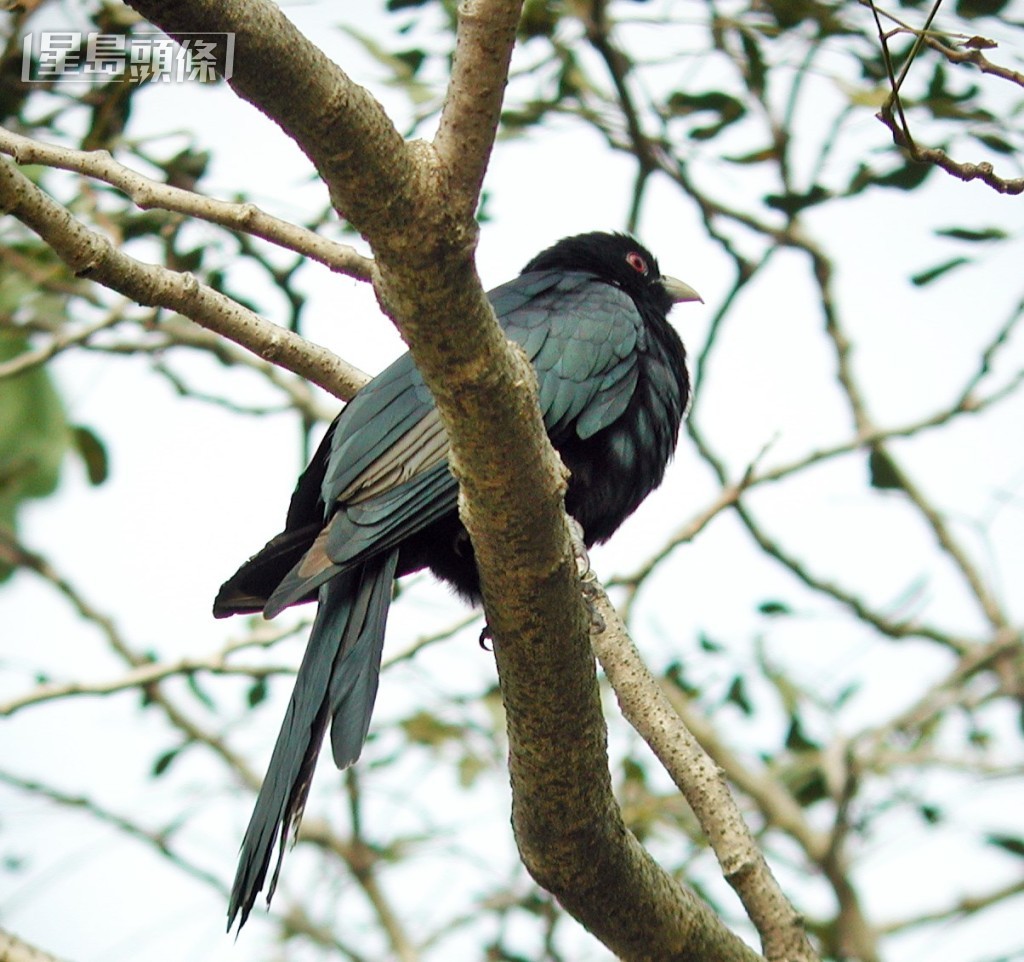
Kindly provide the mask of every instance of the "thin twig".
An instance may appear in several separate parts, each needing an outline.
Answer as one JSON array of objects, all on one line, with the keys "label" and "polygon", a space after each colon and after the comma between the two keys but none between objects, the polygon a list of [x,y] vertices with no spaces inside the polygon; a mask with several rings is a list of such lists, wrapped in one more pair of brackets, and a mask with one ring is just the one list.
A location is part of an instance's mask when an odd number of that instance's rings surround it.
[{"label": "thin twig", "polygon": [[[1019,73],[994,67],[976,49],[961,55],[928,36],[931,24],[943,0],[935,0],[922,29],[912,31],[915,36],[914,43],[897,77],[888,44],[889,35],[883,30],[879,12],[873,0],[861,0],[869,5],[874,17],[883,58],[890,84],[890,93],[876,117],[891,131],[894,143],[905,149],[913,160],[922,163],[930,163],[966,182],[977,179],[1001,193],[1013,195],[1024,192],[1024,178],[1008,179],[996,175],[992,164],[987,162],[975,164],[954,161],[942,149],[921,147],[913,140],[899,91],[918,53],[926,45],[938,51],[955,63],[972,62],[980,67],[983,60],[989,69],[984,71],[1019,84],[1023,81]],[[899,117],[898,123],[893,110]]]},{"label": "thin twig", "polygon": [[[0,769],[0,782],[16,790],[43,798],[63,807],[77,809],[85,812],[99,822],[109,825],[124,835],[142,842],[189,875],[209,885],[222,897],[226,897],[227,889],[217,876],[201,868],[175,851],[171,845],[174,830],[173,826],[163,830],[155,830],[144,828],[129,818],[111,811],[87,796],[70,794],[36,780],[13,775]],[[0,951],[0,960],[7,958]]]},{"label": "thin twig", "polygon": [[57,332],[48,343],[37,349],[23,352],[10,360],[0,364],[0,380],[13,377],[33,368],[38,367],[72,346],[84,344],[96,334],[120,324],[124,319],[124,309],[126,305],[122,305],[96,322],[74,329],[67,328]]},{"label": "thin twig", "polygon": [[0,210],[11,213],[38,234],[77,275],[89,277],[144,306],[159,306],[174,310],[257,353],[261,358],[290,369],[341,398],[348,398],[366,381],[365,375],[329,351],[267,321],[212,288],[202,285],[195,277],[137,261],[116,248],[104,236],[82,224],[7,161],[0,158]]},{"label": "thin twig", "polygon": [[74,172],[103,181],[119,189],[142,210],[162,209],[251,234],[325,265],[333,271],[365,282],[371,279],[373,261],[347,245],[339,244],[294,224],[269,215],[252,203],[234,203],[215,199],[187,190],[155,181],[119,164],[107,150],[83,151],[43,143],[0,127],[0,153],[8,154],[20,165],[38,164]]}]

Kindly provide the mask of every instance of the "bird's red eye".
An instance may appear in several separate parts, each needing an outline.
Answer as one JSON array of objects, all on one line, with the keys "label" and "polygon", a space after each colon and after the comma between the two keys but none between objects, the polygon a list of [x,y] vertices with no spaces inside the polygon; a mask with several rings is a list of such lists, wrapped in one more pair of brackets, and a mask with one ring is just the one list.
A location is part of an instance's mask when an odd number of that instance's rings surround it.
[{"label": "bird's red eye", "polygon": [[641,274],[646,275],[649,269],[646,261],[638,252],[632,251],[626,255],[626,261],[629,266]]}]

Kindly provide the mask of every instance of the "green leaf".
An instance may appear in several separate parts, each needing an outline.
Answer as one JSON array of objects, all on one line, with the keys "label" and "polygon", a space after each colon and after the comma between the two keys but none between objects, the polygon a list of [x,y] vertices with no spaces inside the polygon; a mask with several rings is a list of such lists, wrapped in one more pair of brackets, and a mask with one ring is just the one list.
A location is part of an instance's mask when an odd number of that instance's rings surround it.
[{"label": "green leaf", "polygon": [[197,673],[193,672],[189,672],[186,676],[186,682],[189,688],[198,700],[207,708],[212,712],[217,708],[211,696],[199,685]]},{"label": "green leaf", "polygon": [[778,157],[778,151],[774,145],[745,154],[725,156],[722,159],[734,164],[747,165],[761,163],[771,161],[775,161]]},{"label": "green leaf", "polygon": [[73,425],[71,429],[71,439],[73,444],[84,464],[89,482],[94,486],[102,484],[109,476],[109,463],[105,445],[91,429],[80,425]]},{"label": "green leaf", "polygon": [[989,134],[979,133],[974,135],[977,140],[994,152],[1006,155],[1014,155],[1017,149],[1007,140],[995,134]]},{"label": "green leaf", "polygon": [[206,253],[206,248],[199,246],[187,251],[174,251],[171,265],[173,269],[180,272],[197,273],[201,269],[203,260]]},{"label": "green leaf", "polygon": [[401,722],[401,726],[408,740],[413,743],[432,747],[436,747],[449,740],[462,738],[463,728],[443,721],[436,716],[426,711],[420,711]]},{"label": "green leaf", "polygon": [[703,651],[711,653],[719,653],[725,650],[725,646],[714,640],[705,632],[700,631],[698,638],[699,646]]},{"label": "green leaf", "polygon": [[676,91],[667,98],[666,105],[668,115],[676,117],[688,117],[697,114],[709,113],[717,115],[717,120],[705,126],[691,129],[689,135],[693,140],[710,140],[726,127],[742,118],[747,111],[741,101],[721,91],[711,91],[699,94],[692,94],[682,91]]},{"label": "green leaf", "polygon": [[640,786],[646,788],[648,780],[646,770],[633,759],[626,757],[622,763],[624,783],[632,783]]},{"label": "green leaf", "polygon": [[791,218],[803,210],[816,205],[830,198],[833,193],[822,186],[816,185],[805,193],[790,193],[782,195],[767,195],[764,200],[767,206],[781,211]]},{"label": "green leaf", "polygon": [[695,698],[701,694],[701,690],[686,679],[683,667],[679,662],[673,662],[667,668],[665,672],[665,678],[688,697]]},{"label": "green leaf", "polygon": [[844,5],[840,3],[834,5],[814,0],[775,0],[766,8],[775,19],[780,28],[784,30],[794,28],[808,20],[817,25],[819,36],[846,34],[855,32],[844,23],[838,15],[838,10]]},{"label": "green leaf", "polygon": [[791,717],[790,725],[785,740],[786,748],[794,752],[820,751],[821,746],[805,733],[798,715],[794,713]]},{"label": "green leaf", "polygon": [[909,161],[885,173],[876,172],[862,163],[851,180],[847,193],[856,194],[870,186],[874,186],[908,191],[918,188],[934,170],[934,165]]},{"label": "green leaf", "polygon": [[800,773],[798,777],[793,780],[791,791],[800,805],[806,808],[817,802],[829,797],[828,786],[821,769],[816,766],[809,771]]},{"label": "green leaf", "polygon": [[492,198],[492,194],[487,189],[481,190],[480,197],[476,213],[476,219],[478,223],[482,224],[491,222],[492,218],[489,210]]},{"label": "green leaf", "polygon": [[[46,497],[56,489],[65,452],[69,444],[70,435],[62,403],[45,367],[36,365],[17,375],[0,380],[0,526],[15,533],[18,510],[23,502],[29,499]],[[20,332],[0,331],[0,362],[18,357],[29,348],[28,338]],[[10,566],[0,565],[0,582],[11,574]]]},{"label": "green leaf", "polygon": [[200,179],[205,175],[211,160],[211,153],[207,151],[197,151],[191,147],[187,147],[166,161],[159,162],[159,166],[165,171],[166,181],[169,185],[189,190],[195,190]]},{"label": "green leaf", "polygon": [[169,769],[180,753],[181,749],[180,746],[162,753],[155,761],[151,770],[152,777],[157,778],[165,774]]},{"label": "green leaf", "polygon": [[743,714],[749,717],[753,715],[753,706],[745,690],[745,684],[742,676],[736,676],[732,682],[725,698],[725,703],[731,703],[737,706]]},{"label": "green leaf", "polygon": [[1009,0],[957,0],[956,7],[956,13],[964,18],[971,19],[982,16],[999,16],[1008,5]]},{"label": "green leaf", "polygon": [[1004,240],[1009,237],[1008,232],[998,227],[993,227],[978,229],[971,229],[954,227],[952,228],[938,229],[934,232],[939,236],[969,242],[988,242]]},{"label": "green leaf", "polygon": [[741,43],[746,61],[745,75],[748,88],[755,94],[760,95],[764,92],[767,70],[763,56],[754,34],[746,29],[741,27],[739,31]]},{"label": "green leaf", "polygon": [[476,755],[467,753],[460,758],[458,764],[458,779],[460,787],[467,789],[472,787],[480,774],[487,770],[487,763]]},{"label": "green leaf", "polygon": [[419,70],[426,58],[425,52],[419,49],[411,49],[409,50],[396,52],[393,56],[397,60],[405,64],[409,69],[409,76],[414,77]]},{"label": "green leaf", "polygon": [[523,6],[517,35],[522,39],[527,40],[538,37],[552,37],[561,17],[561,8],[550,0],[526,0]]},{"label": "green leaf", "polygon": [[162,237],[166,228],[174,223],[175,215],[163,210],[151,210],[131,213],[120,219],[120,227],[124,241],[127,241],[149,236]]},{"label": "green leaf", "polygon": [[534,100],[524,103],[519,109],[511,110],[504,110],[501,115],[502,132],[506,134],[517,133],[526,128],[537,125],[546,115],[553,105],[545,101]]},{"label": "green leaf", "polygon": [[758,605],[758,611],[762,614],[768,616],[776,616],[792,614],[792,609],[783,602],[776,600],[766,600]]},{"label": "green leaf", "polygon": [[911,283],[915,286],[921,287],[933,282],[947,273],[965,264],[972,263],[971,258],[961,257],[956,257],[910,276]]},{"label": "green leaf", "polygon": [[390,72],[389,83],[403,88],[414,103],[424,103],[432,96],[431,91],[419,81],[414,78],[427,54],[419,50],[390,51],[369,34],[343,24],[338,27],[344,33],[360,44],[365,52]]},{"label": "green leaf", "polygon": [[268,692],[268,685],[266,677],[262,677],[255,680],[246,693],[246,700],[249,707],[254,708],[266,699]]},{"label": "green leaf", "polygon": [[1024,839],[1018,836],[1011,836],[998,833],[994,833],[986,836],[986,842],[991,845],[1001,849],[1006,852],[1019,858],[1024,858]]},{"label": "green leaf", "polygon": [[970,744],[982,748],[987,748],[991,746],[992,741],[992,737],[991,733],[983,729],[972,727],[967,736]]},{"label": "green leaf", "polygon": [[[0,491],[16,490],[18,498],[46,496],[55,489],[59,476],[59,470],[69,438],[63,407],[46,369],[42,366],[34,366],[18,375],[0,380]],[[10,360],[29,350],[28,340],[23,334],[0,331],[0,361]]]},{"label": "green leaf", "polygon": [[870,485],[875,488],[882,490],[902,490],[903,486],[898,469],[883,448],[873,447],[870,453],[868,462]]},{"label": "green leaf", "polygon": [[835,710],[842,708],[850,699],[861,690],[862,686],[861,682],[853,682],[842,687],[834,699],[833,706]]},{"label": "green leaf", "polygon": [[909,161],[904,165],[875,178],[874,183],[878,186],[908,191],[919,187],[933,170],[933,165]]}]

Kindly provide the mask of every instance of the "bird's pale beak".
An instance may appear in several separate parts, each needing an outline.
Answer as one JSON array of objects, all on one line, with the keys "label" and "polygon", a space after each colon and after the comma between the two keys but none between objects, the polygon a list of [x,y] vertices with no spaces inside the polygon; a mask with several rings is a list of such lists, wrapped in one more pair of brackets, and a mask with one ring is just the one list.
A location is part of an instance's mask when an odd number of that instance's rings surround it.
[{"label": "bird's pale beak", "polygon": [[669,276],[661,276],[660,282],[674,303],[678,303],[696,301],[703,303],[701,296],[691,287],[679,279]]}]

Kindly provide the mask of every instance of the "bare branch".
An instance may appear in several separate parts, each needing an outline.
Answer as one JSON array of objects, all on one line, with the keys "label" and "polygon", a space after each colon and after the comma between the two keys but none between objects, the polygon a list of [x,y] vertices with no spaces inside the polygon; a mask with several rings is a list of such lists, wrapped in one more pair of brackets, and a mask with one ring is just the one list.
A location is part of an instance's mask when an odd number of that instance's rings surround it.
[{"label": "bare branch", "polygon": [[0,929],[0,959],[4,962],[63,962],[65,961],[21,940],[12,933]]},{"label": "bare branch", "polygon": [[[174,825],[160,831],[144,828],[129,818],[110,811],[92,799],[82,795],[73,795],[31,779],[20,778],[0,769],[0,781],[13,789],[41,797],[61,806],[83,811],[99,822],[113,827],[124,835],[139,841],[152,848],[186,873],[212,887],[221,898],[226,897],[227,889],[219,878],[180,855],[172,847],[171,842],[174,832]],[[3,945],[0,939],[0,960],[6,961],[8,957],[2,954]]]},{"label": "bare branch", "polygon": [[187,676],[199,673],[242,676],[254,679],[266,678],[276,675],[294,675],[294,666],[247,666],[226,664],[223,652],[206,659],[182,659],[176,662],[156,663],[139,667],[115,679],[87,683],[83,682],[49,683],[37,686],[25,695],[0,703],[0,717],[12,715],[25,708],[65,698],[83,696],[104,696],[147,686],[172,677]]},{"label": "bare branch", "polygon": [[43,364],[70,347],[84,344],[94,335],[115,326],[124,320],[123,305],[94,323],[74,329],[65,329],[57,332],[47,344],[37,349],[23,352],[12,359],[0,364],[0,380],[16,376],[30,369]]},{"label": "bare branch", "polygon": [[325,265],[333,271],[367,282],[372,276],[372,259],[364,257],[351,247],[333,242],[313,232],[265,213],[255,205],[226,202],[152,180],[118,163],[107,150],[83,151],[45,144],[0,128],[0,153],[9,154],[18,165],[39,164],[75,172],[100,180],[122,190],[141,210],[161,209],[179,213],[235,230],[251,234]]},{"label": "bare branch", "polygon": [[[777,482],[824,461],[890,440],[917,436],[946,425],[964,415],[976,415],[1013,396],[1024,384],[1024,371],[1017,372],[1001,387],[982,397],[975,393],[978,384],[989,371],[997,349],[1005,343],[1020,317],[1019,310],[998,333],[983,354],[979,370],[968,380],[951,406],[914,421],[888,428],[871,428],[867,434],[857,435],[844,442],[816,449],[798,458],[760,471],[756,471],[756,461],[750,465],[739,480],[725,483],[716,497],[668,538],[658,550],[633,572],[605,580],[606,587],[624,586],[628,593],[622,609],[624,620],[629,621],[629,613],[644,582],[675,549],[694,540],[719,514],[738,503],[745,492],[767,483]],[[876,626],[887,622],[886,634],[896,638],[916,633],[935,640],[946,635],[938,627],[892,622],[877,611],[874,615]]]},{"label": "bare branch", "polygon": [[[716,855],[728,882],[736,891],[761,938],[763,954],[771,962],[817,962],[818,956],[807,941],[802,918],[784,896],[727,788],[723,772],[688,729],[647,668],[607,596],[592,575],[587,580],[587,593],[604,623],[604,630],[592,633],[592,643],[613,688],[623,715],[647,742],[690,804]],[[788,805],[787,821],[792,823],[795,816],[793,804]]]},{"label": "bare branch", "polygon": [[[0,562],[30,570],[53,586],[66,600],[82,619],[96,627],[109,648],[129,666],[143,668],[151,664],[151,658],[134,650],[118,630],[112,618],[99,610],[80,593],[69,580],[62,575],[41,556],[28,550],[17,542],[11,534],[0,528]],[[185,714],[167,697],[158,682],[152,682],[144,691],[149,699],[160,706],[171,724],[181,732],[187,740],[207,745],[243,783],[254,789],[259,787],[260,779],[241,757],[233,752],[220,737],[204,729]]]},{"label": "bare branch", "polygon": [[888,45],[889,35],[881,27],[880,14],[873,0],[860,0],[871,8],[875,19],[883,57],[889,77],[891,92],[876,117],[891,131],[894,143],[906,150],[912,159],[920,163],[930,163],[966,182],[978,179],[1000,193],[1014,195],[1024,192],[1024,178],[1008,179],[997,176],[991,163],[985,162],[977,164],[953,161],[942,149],[920,147],[911,136],[899,91],[917,55],[924,45],[937,50],[954,63],[972,62],[980,67],[979,57],[987,66],[987,72],[1020,85],[1023,75],[992,66],[976,49],[961,55],[929,35],[929,29],[942,1],[935,0],[923,29],[910,31],[915,34],[915,42],[897,78]]},{"label": "bare branch", "polygon": [[975,915],[994,905],[998,905],[1024,892],[1024,879],[1020,879],[995,887],[985,893],[973,895],[966,895],[945,907],[939,910],[885,923],[879,926],[879,931],[885,934],[901,932],[921,926],[938,922],[947,922],[954,918]]},{"label": "bare branch", "polygon": [[[1024,637],[1020,632],[1006,629],[997,633],[990,643],[975,646],[964,652],[950,673],[927,691],[910,706],[880,726],[865,730],[852,740],[848,755],[859,769],[870,770],[875,764],[875,756],[898,736],[914,735],[925,730],[951,707],[973,702],[977,695],[965,683],[980,673],[993,670],[1001,661],[1018,662],[1024,647]],[[1020,698],[1024,686],[1019,678],[1007,687],[1007,694]]]},{"label": "bare branch", "polygon": [[522,0],[467,0],[460,6],[451,77],[434,144],[438,159],[448,173],[452,202],[462,207],[461,215],[471,217],[475,211],[497,128],[517,26],[519,22]]},{"label": "bare branch", "polygon": [[88,277],[145,306],[158,306],[174,310],[257,353],[262,358],[290,369],[340,397],[350,397],[366,379],[364,375],[327,350],[265,320],[220,293],[200,284],[192,275],[180,274],[135,260],[114,247],[105,237],[86,227],[5,160],[0,160],[0,210],[12,214],[41,236],[77,275]]},{"label": "bare branch", "polygon": [[[906,150],[912,159],[920,163],[931,163],[963,181],[979,180],[1000,193],[1010,195],[1017,195],[1024,192],[1024,178],[1004,178],[997,175],[992,164],[988,162],[977,163],[959,162],[952,159],[942,149],[921,147],[910,137],[908,129],[901,129],[894,117],[892,103],[886,103],[876,116],[892,133],[894,143]],[[894,102],[899,102],[898,95]]]}]

